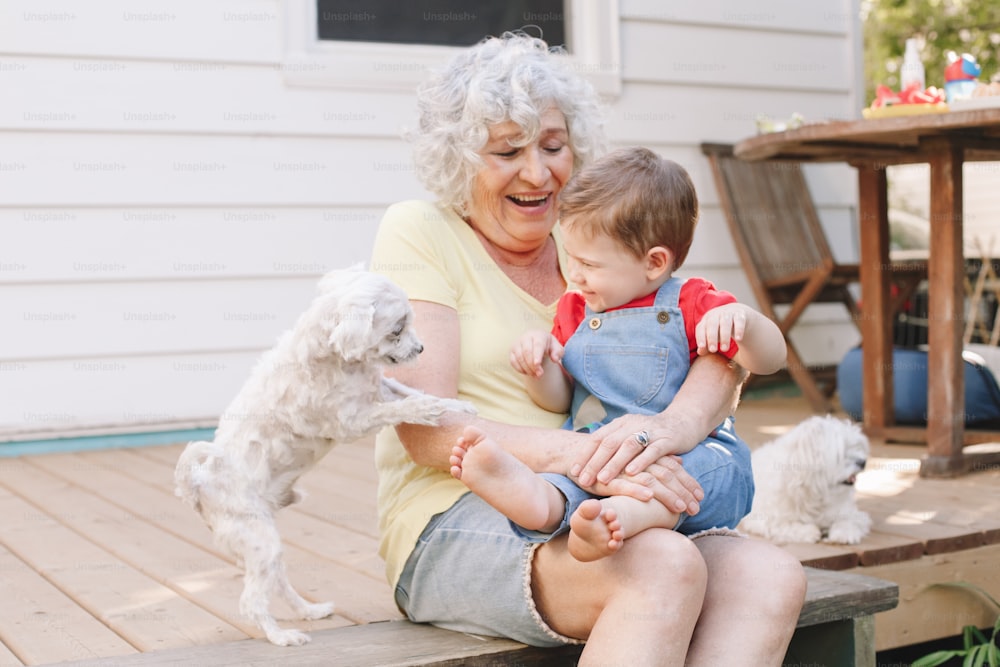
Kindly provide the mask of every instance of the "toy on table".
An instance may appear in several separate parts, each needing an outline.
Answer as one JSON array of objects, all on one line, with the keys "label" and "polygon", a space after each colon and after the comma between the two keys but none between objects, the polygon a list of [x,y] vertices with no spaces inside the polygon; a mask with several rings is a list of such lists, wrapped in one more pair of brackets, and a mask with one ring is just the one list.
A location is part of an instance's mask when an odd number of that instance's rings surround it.
[{"label": "toy on table", "polygon": [[944,70],[945,82],[944,86],[947,100],[950,104],[953,100],[969,98],[978,85],[977,78],[981,72],[981,68],[971,54],[963,54],[960,58],[953,50],[947,53],[948,64]]}]

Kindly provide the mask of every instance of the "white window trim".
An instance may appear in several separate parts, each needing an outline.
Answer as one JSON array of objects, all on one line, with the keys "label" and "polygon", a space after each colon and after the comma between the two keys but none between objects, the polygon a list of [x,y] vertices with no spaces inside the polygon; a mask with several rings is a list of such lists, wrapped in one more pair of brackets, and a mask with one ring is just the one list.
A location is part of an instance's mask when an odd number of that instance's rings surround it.
[{"label": "white window trim", "polygon": [[[412,90],[425,79],[429,70],[444,63],[460,47],[318,40],[315,0],[285,0],[286,36],[285,54],[281,66],[287,85],[311,87],[332,87],[388,91]],[[621,93],[621,75],[618,0],[567,0],[568,40],[574,64],[602,95],[616,97]]]}]

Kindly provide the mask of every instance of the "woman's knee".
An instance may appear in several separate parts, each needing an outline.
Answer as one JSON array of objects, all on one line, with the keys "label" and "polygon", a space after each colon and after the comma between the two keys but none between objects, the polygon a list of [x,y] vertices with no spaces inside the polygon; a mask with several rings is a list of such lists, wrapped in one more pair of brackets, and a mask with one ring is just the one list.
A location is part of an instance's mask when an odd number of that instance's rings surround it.
[{"label": "woman's knee", "polygon": [[676,594],[680,587],[698,596],[703,596],[708,576],[708,570],[702,554],[690,539],[672,530],[653,528],[631,537],[619,554],[628,556],[627,567],[622,569],[622,575],[634,580],[638,586],[652,589],[661,587]]},{"label": "woman's knee", "polygon": [[776,620],[787,619],[797,619],[806,595],[807,577],[799,560],[789,552],[769,543],[744,539],[732,551],[735,557],[728,559],[727,566],[732,581],[742,582],[744,593],[753,600],[759,612]]},{"label": "woman's knee", "polygon": [[805,599],[808,581],[803,567],[798,559],[786,551],[775,547],[774,554],[770,556],[770,576],[771,584],[768,588],[777,592],[774,598],[778,608],[774,610],[777,615],[798,617]]}]

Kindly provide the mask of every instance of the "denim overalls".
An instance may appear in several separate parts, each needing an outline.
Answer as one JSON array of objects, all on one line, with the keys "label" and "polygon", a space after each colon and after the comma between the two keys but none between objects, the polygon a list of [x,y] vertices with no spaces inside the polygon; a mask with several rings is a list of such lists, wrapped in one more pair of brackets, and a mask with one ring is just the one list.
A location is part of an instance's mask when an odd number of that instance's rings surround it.
[{"label": "denim overalls", "polygon": [[[657,414],[667,407],[686,378],[690,365],[689,346],[678,298],[683,279],[671,278],[658,291],[653,306],[596,313],[587,308],[582,322],[566,343],[563,367],[576,381],[570,417],[564,428],[591,431],[624,414]],[[682,515],[676,528],[681,533],[690,534],[716,527],[733,528],[751,509],[754,488],[748,447],[734,432],[731,419],[727,419],[705,441],[681,456],[684,469],[698,481],[706,494],[699,512],[693,516]],[[556,476],[545,474],[568,497],[567,518],[583,498],[578,499]],[[534,537],[538,534],[521,529],[523,535]]]}]

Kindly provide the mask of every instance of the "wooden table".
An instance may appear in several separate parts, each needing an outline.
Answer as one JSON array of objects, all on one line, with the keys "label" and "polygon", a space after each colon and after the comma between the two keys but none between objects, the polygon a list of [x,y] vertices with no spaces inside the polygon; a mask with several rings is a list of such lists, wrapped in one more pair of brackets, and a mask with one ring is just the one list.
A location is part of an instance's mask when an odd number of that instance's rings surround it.
[{"label": "wooden table", "polygon": [[[864,354],[863,384],[865,429],[871,436],[902,439],[926,439],[929,450],[921,465],[922,476],[953,476],[975,468],[1000,464],[1000,454],[994,451],[962,450],[966,444],[1000,440],[1000,433],[966,433],[964,421],[964,370],[961,356],[964,325],[963,186],[963,163],[967,161],[1000,160],[1000,108],[987,109],[811,124],[784,132],[756,136],[738,143],[733,150],[738,158],[749,160],[787,160],[809,162],[845,162],[857,168],[859,188],[860,252],[863,321],[861,325]],[[927,429],[903,429],[894,425],[892,350],[892,328],[889,316],[889,236],[886,167],[906,163],[930,164],[930,197],[928,419]]]}]

